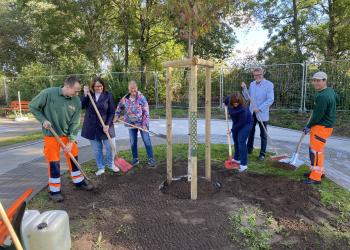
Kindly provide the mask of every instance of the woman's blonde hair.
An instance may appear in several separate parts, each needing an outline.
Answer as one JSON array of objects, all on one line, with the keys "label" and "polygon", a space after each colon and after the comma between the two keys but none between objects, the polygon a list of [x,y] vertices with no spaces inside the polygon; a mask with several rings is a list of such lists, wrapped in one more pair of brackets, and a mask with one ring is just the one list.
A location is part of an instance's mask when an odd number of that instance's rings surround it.
[{"label": "woman's blonde hair", "polygon": [[128,83],[128,87],[132,86],[136,86],[137,88],[137,84],[135,80],[130,80]]}]

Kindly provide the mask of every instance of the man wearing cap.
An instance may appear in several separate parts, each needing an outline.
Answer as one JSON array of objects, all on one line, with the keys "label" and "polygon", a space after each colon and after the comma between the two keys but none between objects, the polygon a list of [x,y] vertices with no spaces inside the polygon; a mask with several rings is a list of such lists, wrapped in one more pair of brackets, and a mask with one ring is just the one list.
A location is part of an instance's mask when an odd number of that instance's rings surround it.
[{"label": "man wearing cap", "polygon": [[269,110],[274,101],[274,87],[273,83],[264,78],[264,70],[259,67],[253,70],[253,76],[255,81],[251,82],[248,91],[246,85],[243,81],[241,85],[243,91],[243,95],[246,96],[245,93],[248,92],[250,97],[250,110],[253,114],[253,126],[250,132],[247,144],[248,152],[250,154],[252,153],[254,146],[255,128],[257,123],[259,124],[260,132],[261,143],[261,147],[259,155],[259,160],[264,161],[265,157],[267,145],[267,124],[269,120]]},{"label": "man wearing cap", "polygon": [[312,83],[316,91],[315,101],[315,105],[312,116],[308,124],[304,127],[303,132],[307,135],[310,131],[310,143],[309,152],[311,165],[310,168],[310,172],[305,173],[304,175],[307,179],[303,181],[306,184],[321,184],[321,178],[324,174],[324,150],[327,139],[331,136],[336,118],[336,94],[332,88],[327,86],[327,74],[323,72],[318,72],[313,75]]}]

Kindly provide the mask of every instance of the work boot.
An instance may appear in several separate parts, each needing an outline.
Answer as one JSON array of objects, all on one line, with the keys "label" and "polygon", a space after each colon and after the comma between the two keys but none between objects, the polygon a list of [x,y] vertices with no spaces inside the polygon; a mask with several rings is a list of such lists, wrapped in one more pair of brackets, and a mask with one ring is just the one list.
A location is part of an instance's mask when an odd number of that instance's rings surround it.
[{"label": "work boot", "polygon": [[148,165],[150,167],[155,167],[156,166],[156,162],[152,157],[150,160],[149,158]]},{"label": "work boot", "polygon": [[[304,172],[303,176],[306,178],[309,178],[310,174],[310,172]],[[322,173],[321,178],[324,178],[325,176],[325,174],[323,174]]]},{"label": "work boot", "polygon": [[53,201],[57,203],[65,201],[64,200],[64,199],[62,195],[60,194],[62,193],[53,193],[49,192],[49,198]]},{"label": "work boot", "polygon": [[307,180],[303,180],[302,183],[309,185],[316,185],[321,184],[321,181],[316,181],[308,178]]},{"label": "work boot", "polygon": [[139,165],[139,160],[136,158],[132,160],[131,163],[131,164],[133,167]]},{"label": "work boot", "polygon": [[264,155],[260,155],[258,158],[259,161],[264,161],[265,160],[265,156]]},{"label": "work boot", "polygon": [[90,183],[85,179],[84,180],[76,185],[76,188],[82,190],[88,191],[92,191],[94,188],[92,184]]}]

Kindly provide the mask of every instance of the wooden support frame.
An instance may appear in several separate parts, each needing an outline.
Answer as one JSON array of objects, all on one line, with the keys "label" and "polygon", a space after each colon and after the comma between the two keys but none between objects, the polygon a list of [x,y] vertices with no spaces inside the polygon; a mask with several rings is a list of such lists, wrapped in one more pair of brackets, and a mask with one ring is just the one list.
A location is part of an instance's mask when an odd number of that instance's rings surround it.
[{"label": "wooden support frame", "polygon": [[213,62],[204,60],[197,57],[188,59],[165,62],[162,65],[167,68],[166,75],[166,117],[167,139],[167,183],[170,184],[172,180],[172,160],[173,156],[172,151],[172,117],[171,104],[172,100],[171,82],[172,76],[171,76],[173,68],[186,67],[190,67],[191,71],[191,76],[189,84],[189,140],[188,163],[189,176],[188,180],[191,181],[191,200],[197,200],[197,150],[198,146],[197,133],[197,120],[198,116],[197,109],[197,73],[199,67],[204,67],[206,76],[205,87],[205,177],[209,180],[211,180],[211,107],[211,71],[214,66]]},{"label": "wooden support frame", "polygon": [[167,138],[167,183],[170,184],[172,180],[172,160],[173,156],[172,149],[172,113],[171,106],[172,100],[171,81],[171,77],[172,69],[170,66],[168,69],[167,67],[166,78],[166,118]]},{"label": "wooden support frame", "polygon": [[191,77],[189,93],[189,97],[191,100],[189,109],[190,131],[189,155],[191,172],[191,199],[196,200],[197,198],[197,149],[198,145],[197,134],[197,119],[198,115],[197,112],[197,77],[198,65],[191,65]]},{"label": "wooden support frame", "polygon": [[184,67],[199,66],[203,67],[212,68],[214,67],[214,63],[213,62],[204,60],[197,57],[193,57],[193,58],[181,60],[170,61],[162,63],[163,67],[167,68],[171,67],[173,68]]},{"label": "wooden support frame", "polygon": [[211,180],[211,70],[210,68],[206,68],[206,75],[205,96],[205,176],[210,182]]}]

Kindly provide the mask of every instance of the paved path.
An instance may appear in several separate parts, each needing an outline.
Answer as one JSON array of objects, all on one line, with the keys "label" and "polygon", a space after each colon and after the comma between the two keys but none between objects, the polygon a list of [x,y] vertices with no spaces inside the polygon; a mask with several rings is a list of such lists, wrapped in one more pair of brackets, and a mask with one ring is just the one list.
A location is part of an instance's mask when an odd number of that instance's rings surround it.
[{"label": "paved path", "polygon": [[38,122],[34,119],[33,118],[29,120],[20,122],[16,121],[12,119],[0,118],[0,137],[3,138],[16,136],[20,135],[24,135],[40,131],[40,126]]},{"label": "paved path", "polygon": [[[4,202],[6,206],[28,186],[34,187],[36,192],[40,191],[47,184],[47,168],[46,163],[42,155],[42,141],[38,141],[33,143],[22,144],[13,148],[6,148],[0,149],[0,200]],[[332,137],[327,141],[326,158],[326,174],[332,180],[350,191],[350,139],[336,137]],[[300,132],[293,130],[275,127],[269,127],[269,132],[280,153],[292,153],[296,144],[300,137]],[[174,119],[173,124],[174,143],[187,143],[187,139],[188,123],[187,119]],[[212,143],[226,143],[226,138],[225,134],[226,128],[226,123],[221,120],[212,120]],[[117,146],[119,150],[129,149],[128,134],[127,128],[120,124],[116,125],[117,142]],[[78,143],[80,149],[79,161],[83,163],[92,159],[92,154],[88,141],[78,136]],[[152,120],[150,126],[154,132],[165,133],[165,120]],[[204,120],[198,120],[198,136],[200,142],[204,143]],[[308,143],[305,137],[301,150],[301,158],[308,162]],[[161,144],[166,142],[160,138],[153,137],[152,144]],[[258,148],[260,141],[258,137],[259,131],[257,125],[257,136],[256,145]],[[141,147],[144,144],[140,143]]]}]

